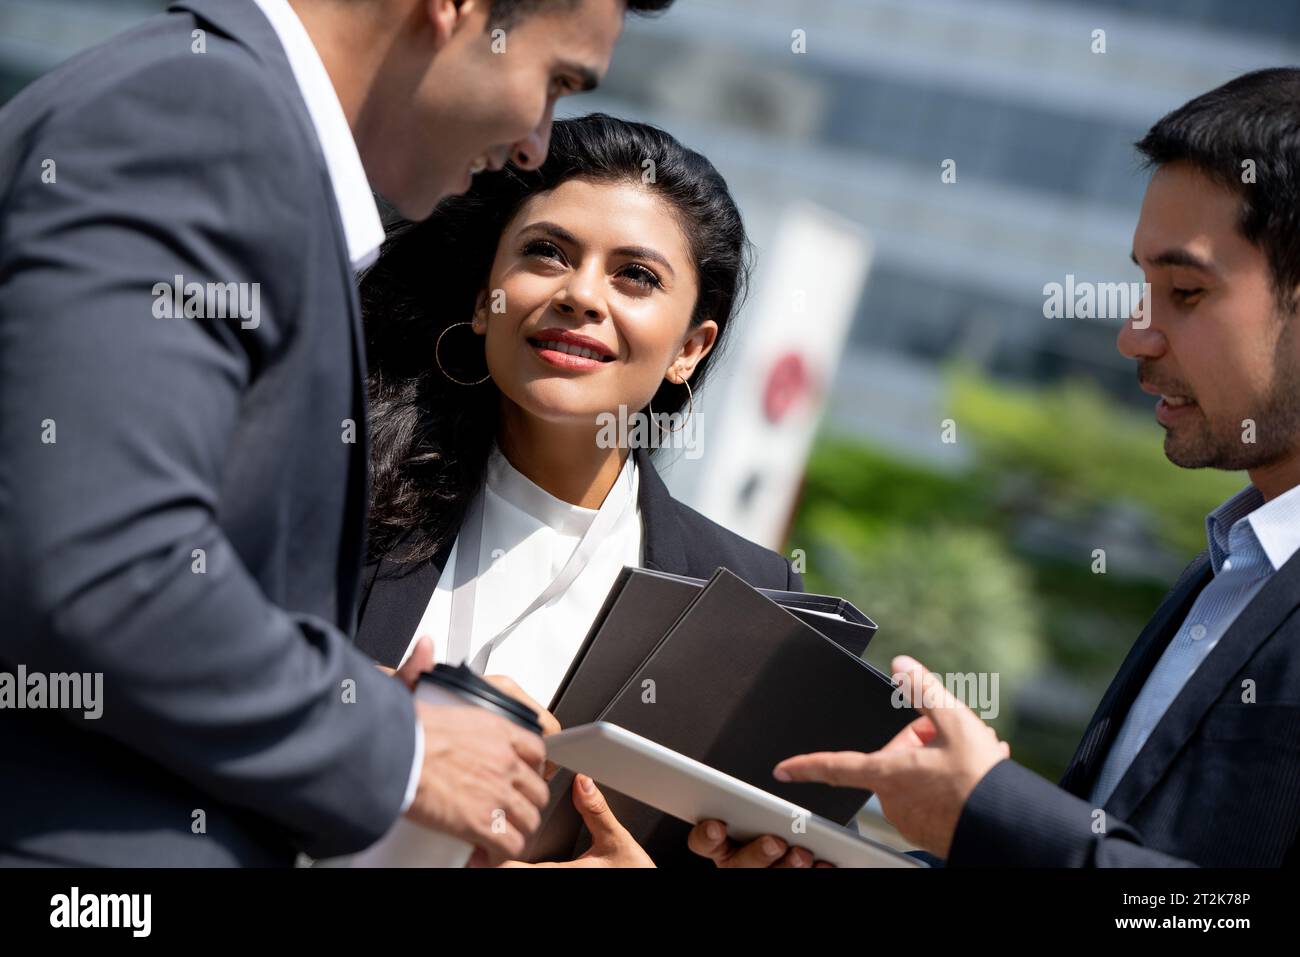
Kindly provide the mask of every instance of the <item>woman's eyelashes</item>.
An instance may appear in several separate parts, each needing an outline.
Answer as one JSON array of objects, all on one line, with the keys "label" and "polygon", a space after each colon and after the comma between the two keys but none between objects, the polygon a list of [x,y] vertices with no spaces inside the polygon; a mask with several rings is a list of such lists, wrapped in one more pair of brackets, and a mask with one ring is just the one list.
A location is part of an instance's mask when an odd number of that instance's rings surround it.
[{"label": "woman's eyelashes", "polygon": [[636,263],[630,263],[621,269],[621,274],[626,276],[632,282],[647,289],[662,287],[661,281],[655,273],[646,267]]},{"label": "woman's eyelashes", "polygon": [[[662,287],[662,281],[654,271],[639,263],[631,262],[619,268],[614,276],[624,279],[639,291],[646,291]],[[565,254],[559,246],[548,240],[537,239],[526,242],[521,251],[524,257],[547,260],[564,265],[568,264]]]},{"label": "woman's eyelashes", "polygon": [[563,253],[557,245],[547,240],[533,240],[525,243],[521,251],[523,256],[541,258],[554,259],[561,262],[565,262]]}]

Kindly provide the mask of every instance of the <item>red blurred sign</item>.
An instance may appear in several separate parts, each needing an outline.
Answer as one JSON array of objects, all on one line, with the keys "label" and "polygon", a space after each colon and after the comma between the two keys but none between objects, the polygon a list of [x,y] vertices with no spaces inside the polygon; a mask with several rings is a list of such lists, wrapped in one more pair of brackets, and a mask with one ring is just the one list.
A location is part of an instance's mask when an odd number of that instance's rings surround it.
[{"label": "red blurred sign", "polygon": [[813,377],[802,355],[792,351],[778,357],[768,373],[763,392],[763,410],[768,423],[777,424],[800,402],[812,398],[815,391]]}]

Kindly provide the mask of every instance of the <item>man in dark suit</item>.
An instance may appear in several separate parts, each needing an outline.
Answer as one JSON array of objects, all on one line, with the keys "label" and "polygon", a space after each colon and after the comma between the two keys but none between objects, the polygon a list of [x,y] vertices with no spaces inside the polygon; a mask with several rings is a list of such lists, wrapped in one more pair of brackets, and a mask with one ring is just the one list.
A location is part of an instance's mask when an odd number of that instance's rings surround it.
[{"label": "man in dark suit", "polygon": [[1123,866],[1274,866],[1296,863],[1300,816],[1300,529],[1300,252],[1300,70],[1250,73],[1196,99],[1160,120],[1138,146],[1154,169],[1134,238],[1133,256],[1150,282],[1148,306],[1122,327],[1120,352],[1136,361],[1143,390],[1161,396],[1155,414],[1166,431],[1165,455],[1178,466],[1248,470],[1251,485],[1208,515],[1208,550],[1190,564],[1144,630],[1100,704],[1058,788],[1015,763],[994,733],[913,659],[897,658],[893,668],[924,715],[879,753],[802,755],[781,763],[776,776],[876,790],[886,815],[910,841],[956,865]]},{"label": "man in dark suit", "polygon": [[[360,850],[382,835],[401,813],[479,846],[490,860],[519,854],[545,800],[540,739],[477,709],[429,709],[350,645],[361,573],[367,488],[364,359],[353,272],[372,261],[383,234],[367,180],[409,218],[426,217],[439,197],[465,189],[476,170],[510,161],[529,169],[544,160],[555,98],[594,85],[605,71],[626,10],[664,9],[672,0],[368,0],[187,0],[40,79],[0,111],[0,603],[6,619],[0,633],[0,863],[275,864]],[[95,708],[74,710],[45,693],[57,681],[103,687]]]}]

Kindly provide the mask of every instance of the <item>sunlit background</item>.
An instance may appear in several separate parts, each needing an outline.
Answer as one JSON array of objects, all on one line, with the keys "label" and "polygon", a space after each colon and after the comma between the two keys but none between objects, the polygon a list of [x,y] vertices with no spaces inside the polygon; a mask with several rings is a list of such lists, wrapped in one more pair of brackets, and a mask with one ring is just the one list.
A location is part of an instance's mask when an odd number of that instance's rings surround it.
[{"label": "sunlit background", "polygon": [[[998,672],[1000,682],[999,730],[1020,760],[1052,778],[1060,775],[1110,677],[1176,573],[1204,544],[1204,514],[1246,482],[1242,475],[1179,471],[1164,460],[1149,398],[1138,392],[1133,367],[1114,351],[1117,321],[1044,319],[1044,284],[1066,280],[1141,281],[1128,255],[1145,180],[1131,145],[1166,111],[1244,71],[1300,61],[1300,5],[1286,0],[751,0],[681,0],[665,18],[630,21],[609,78],[598,93],[565,101],[561,116],[600,110],[662,126],[712,159],[732,185],[757,247],[755,289],[732,344],[760,329],[700,402],[703,457],[663,456],[670,483],[681,497],[745,532],[744,500],[765,482],[788,502],[768,543],[806,563],[808,589],[847,596],[881,625],[867,658],[882,667],[904,650],[941,672]],[[148,0],[0,0],[0,101],[77,50],[161,8]],[[784,312],[793,335],[823,336],[835,361],[800,382],[817,439],[773,472],[763,435],[735,434],[750,378],[764,376],[763,349]],[[794,210],[828,215],[871,266],[852,272],[842,332],[773,255]],[[734,495],[716,470],[736,459],[752,472]],[[853,262],[827,237],[824,263]],[[955,183],[941,176],[950,159]]]}]

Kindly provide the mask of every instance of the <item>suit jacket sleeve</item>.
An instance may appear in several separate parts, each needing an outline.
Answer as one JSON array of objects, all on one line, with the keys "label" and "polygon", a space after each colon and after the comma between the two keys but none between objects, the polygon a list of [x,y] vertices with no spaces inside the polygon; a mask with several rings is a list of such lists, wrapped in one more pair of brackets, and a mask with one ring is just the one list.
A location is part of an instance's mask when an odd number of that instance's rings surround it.
[{"label": "suit jacket sleeve", "polygon": [[[331,623],[271,605],[222,532],[219,495],[223,458],[251,382],[296,320],[294,276],[265,275],[266,252],[306,225],[303,211],[321,195],[301,170],[313,160],[291,114],[233,45],[214,45],[202,56],[180,49],[175,58],[123,68],[109,63],[103,86],[66,97],[24,141],[27,151],[0,207],[0,583],[0,601],[9,619],[0,631],[0,658],[33,671],[103,672],[103,713],[99,721],[64,712],[88,732],[104,734],[155,760],[221,802],[247,808],[278,824],[298,848],[318,857],[360,849],[382,834],[398,815],[416,739],[411,695],[372,666]],[[262,309],[256,330],[229,319],[154,318],[152,288],[179,275],[198,282],[261,282]],[[56,183],[40,181],[45,158],[57,162]],[[193,549],[206,552],[206,573],[192,572]],[[41,441],[48,423],[56,428],[54,444]]]},{"label": "suit jacket sleeve", "polygon": [[1115,867],[1190,867],[1196,864],[1142,846],[1141,836],[1130,826],[1109,816],[1099,817],[1097,808],[1006,758],[990,770],[971,793],[960,816],[948,858],[948,866]]}]

